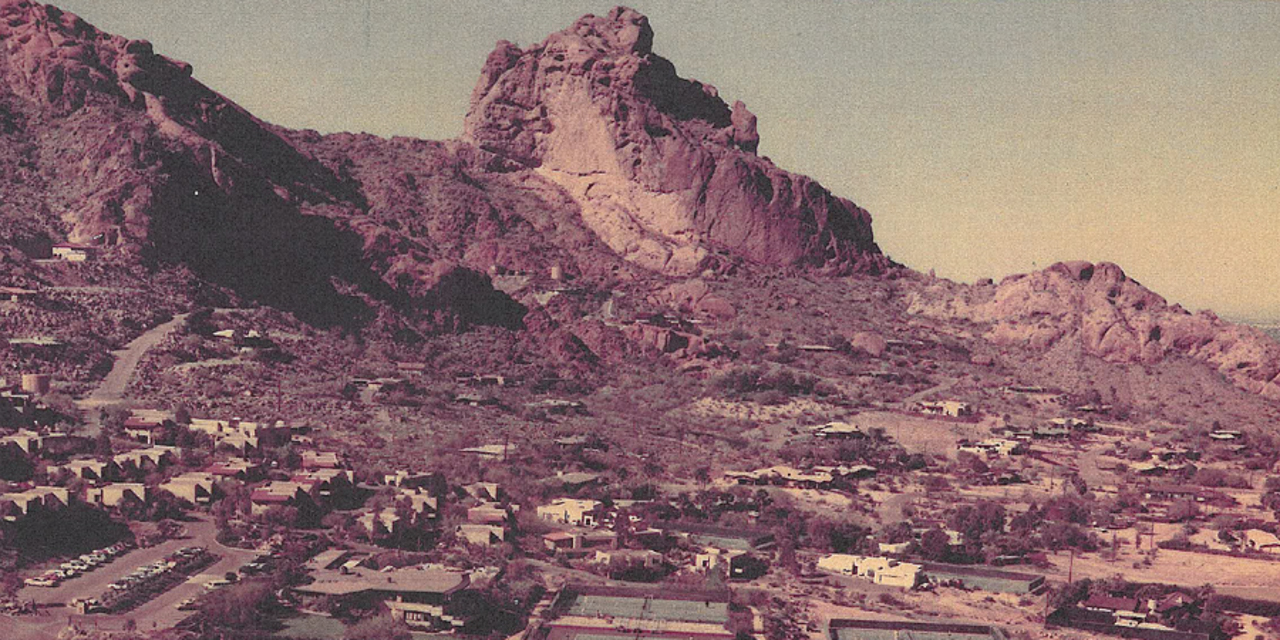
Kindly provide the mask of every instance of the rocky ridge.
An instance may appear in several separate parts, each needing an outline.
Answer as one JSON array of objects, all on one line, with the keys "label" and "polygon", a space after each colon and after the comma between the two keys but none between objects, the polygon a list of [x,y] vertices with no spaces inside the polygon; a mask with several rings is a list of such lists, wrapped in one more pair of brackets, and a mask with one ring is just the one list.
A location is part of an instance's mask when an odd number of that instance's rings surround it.
[{"label": "rocky ridge", "polygon": [[1060,262],[1038,272],[1010,276],[997,283],[988,282],[968,286],[937,279],[908,298],[908,312],[936,318],[965,320],[986,326],[984,337],[998,344],[1020,344],[1042,352],[1064,341],[1078,341],[1083,352],[1113,363],[1155,364],[1169,358],[1184,357],[1206,364],[1247,391],[1280,401],[1280,346],[1257,329],[1224,321],[1208,310],[1192,314],[1131,279],[1114,263]]},{"label": "rocky ridge", "polygon": [[645,16],[620,6],[604,16],[585,15],[572,26],[525,50],[504,41],[490,54],[473,94],[462,139],[531,169],[564,189],[581,208],[583,221],[615,252],[645,268],[673,275],[696,273],[721,250],[760,264],[821,266],[836,272],[881,272],[891,265],[874,243],[869,214],[846,199],[838,198],[811,179],[785,172],[755,153],[759,142],[755,118],[740,101],[729,107],[712,86],[678,77],[674,65],[652,51],[654,35]]}]

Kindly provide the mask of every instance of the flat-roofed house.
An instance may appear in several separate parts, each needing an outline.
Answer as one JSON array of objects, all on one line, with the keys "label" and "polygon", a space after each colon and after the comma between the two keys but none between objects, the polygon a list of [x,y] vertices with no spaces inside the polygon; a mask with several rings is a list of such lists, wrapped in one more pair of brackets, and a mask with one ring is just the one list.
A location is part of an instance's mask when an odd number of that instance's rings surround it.
[{"label": "flat-roofed house", "polygon": [[72,499],[68,489],[60,487],[39,486],[19,492],[0,494],[0,514],[4,519],[12,521],[17,520],[42,510],[52,510],[68,506]]},{"label": "flat-roofed house", "polygon": [[99,487],[91,488],[86,490],[86,502],[109,508],[118,506],[126,501],[146,504],[148,500],[148,488],[142,483],[110,483]]},{"label": "flat-roofed house", "polygon": [[536,512],[541,519],[559,523],[577,526],[594,526],[599,522],[597,517],[602,505],[600,501],[568,498],[560,498],[548,504],[538,506]]},{"label": "flat-roofed house", "polygon": [[476,524],[464,524],[457,525],[455,532],[458,539],[473,545],[486,546],[504,543],[507,535],[504,527],[496,525]]},{"label": "flat-roofed house", "polygon": [[216,479],[212,474],[201,472],[188,472],[170,479],[159,485],[160,489],[167,491],[175,496],[192,504],[207,504],[213,500],[216,483]]}]

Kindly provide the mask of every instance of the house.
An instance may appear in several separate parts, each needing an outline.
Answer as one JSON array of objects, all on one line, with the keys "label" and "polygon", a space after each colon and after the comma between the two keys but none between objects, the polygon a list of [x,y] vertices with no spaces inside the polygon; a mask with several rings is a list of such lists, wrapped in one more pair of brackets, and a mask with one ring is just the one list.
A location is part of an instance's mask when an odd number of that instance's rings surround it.
[{"label": "house", "polygon": [[177,447],[154,445],[143,449],[138,449],[115,455],[112,460],[118,466],[122,473],[129,473],[156,470],[176,461],[180,451]]},{"label": "house", "polygon": [[1251,529],[1241,532],[1240,537],[1242,541],[1242,545],[1245,550],[1254,551],[1271,554],[1280,554],[1280,539],[1275,534],[1265,531],[1257,529]]},{"label": "house", "polygon": [[900,555],[906,553],[913,543],[910,541],[897,543],[878,543],[878,549],[879,553],[887,555]]},{"label": "house", "polygon": [[101,482],[119,478],[119,466],[113,461],[101,461],[93,459],[74,460],[61,467],[73,476],[89,482]]},{"label": "house", "polygon": [[703,573],[714,572],[721,572],[729,578],[737,580],[750,580],[758,577],[767,572],[769,566],[767,562],[741,550],[725,551],[712,547],[707,547],[703,552],[696,555],[693,566],[695,570]]},{"label": "house", "polygon": [[474,455],[484,458],[492,459],[505,458],[507,451],[507,446],[502,444],[490,444],[474,447],[464,448],[460,450],[463,453]]},{"label": "house", "polygon": [[175,496],[192,504],[207,504],[213,500],[216,483],[216,478],[211,474],[203,472],[189,472],[174,477],[159,485],[160,489],[167,491]]},{"label": "house", "polygon": [[822,439],[835,440],[842,440],[861,439],[867,437],[866,433],[857,425],[851,423],[834,421],[821,425],[810,427],[810,430],[814,437]]},{"label": "house", "polygon": [[923,401],[918,404],[918,410],[922,413],[930,415],[938,415],[957,418],[970,416],[974,414],[973,407],[968,403],[951,400],[943,401]]},{"label": "house", "polygon": [[371,609],[384,605],[392,610],[392,614],[419,628],[438,628],[442,626],[457,626],[460,621],[444,617],[443,609],[457,592],[467,588],[470,583],[469,574],[458,571],[417,566],[382,572],[358,566],[343,565],[342,570],[322,569],[313,572],[315,580],[308,584],[293,587],[292,592],[304,607],[313,606],[320,601],[337,602],[354,608]]},{"label": "house", "polygon": [[922,571],[929,580],[936,584],[954,584],[967,589],[973,589],[999,593],[1030,594],[1039,592],[1045,583],[1045,576],[1007,571],[977,565],[959,565],[927,562],[922,564]]},{"label": "house", "polygon": [[123,427],[125,436],[136,441],[149,445],[158,444],[157,440],[160,436],[159,432],[163,429],[163,421],[150,419],[135,416],[131,416],[125,420]]},{"label": "house", "polygon": [[314,501],[313,491],[317,483],[285,481],[273,481],[255,489],[250,493],[251,513],[255,515],[260,515],[275,507],[291,506]]},{"label": "house", "polygon": [[339,453],[330,451],[318,451],[308,450],[302,452],[301,459],[301,465],[303,469],[337,469],[343,466],[343,464]]},{"label": "house", "polygon": [[966,452],[981,456],[1005,456],[1024,453],[1028,450],[1024,442],[1006,439],[991,439],[978,442],[962,440],[958,443],[957,448],[959,452]]},{"label": "house", "polygon": [[0,446],[13,446],[21,450],[28,455],[38,454],[42,450],[44,442],[44,437],[38,433],[28,430],[22,429],[13,434],[0,438]]},{"label": "house", "polygon": [[847,554],[829,554],[817,560],[817,569],[846,576],[866,578],[876,584],[900,587],[908,589],[912,588],[919,582],[922,567],[916,564],[904,563],[890,558],[858,556]]},{"label": "house", "polygon": [[241,458],[232,458],[219,462],[215,462],[205,469],[205,472],[221,479],[253,480],[265,476],[265,467],[260,463],[251,461]]},{"label": "house", "polygon": [[67,242],[62,242],[53,245],[52,250],[52,255],[54,258],[69,262],[85,262],[91,259],[95,253],[97,249],[91,246]]},{"label": "house", "polygon": [[483,502],[495,502],[501,500],[501,487],[496,483],[477,482],[462,487],[463,491],[468,495]]},{"label": "house", "polygon": [[86,489],[86,502],[109,508],[118,506],[125,502],[133,502],[145,504],[149,501],[148,488],[140,483],[110,483],[100,487]]},{"label": "house", "polygon": [[1136,598],[1129,598],[1098,595],[1093,595],[1079,605],[1086,610],[1104,613],[1109,613],[1117,615],[1124,614],[1137,614],[1139,602]]},{"label": "house", "polygon": [[6,297],[12,302],[19,302],[32,299],[38,295],[37,291],[20,287],[4,286],[0,286],[0,298]]},{"label": "house", "polygon": [[540,519],[570,525],[592,527],[596,526],[602,505],[599,501],[567,498],[560,498],[549,504],[538,506],[536,512]]},{"label": "house", "polygon": [[388,507],[378,511],[371,511],[363,513],[356,520],[370,537],[381,535],[394,534],[401,528],[402,519],[395,508]]},{"label": "house", "polygon": [[565,492],[575,492],[587,486],[597,483],[602,474],[586,472],[571,472],[557,471],[555,476],[546,480],[549,485],[561,487]]},{"label": "house", "polygon": [[820,488],[830,486],[835,479],[834,474],[829,470],[814,469],[807,471],[802,470],[786,465],[777,465],[752,471],[731,471],[725,472],[724,477],[729,480],[735,481],[739,484],[770,485],[803,488]]},{"label": "house", "polygon": [[602,549],[596,551],[592,562],[599,564],[610,564],[617,562],[635,563],[646,568],[652,568],[660,566],[664,561],[663,554],[647,549]]},{"label": "house", "polygon": [[461,524],[456,527],[455,533],[458,539],[472,545],[485,546],[505,543],[506,531],[504,526],[480,524]]},{"label": "house", "polygon": [[20,492],[0,494],[0,514],[6,520],[15,521],[42,510],[57,509],[70,505],[72,498],[68,489],[60,487],[39,486]]},{"label": "house", "polygon": [[829,640],[887,640],[891,639],[914,640],[1004,640],[1007,636],[998,628],[984,625],[951,623],[856,619],[831,619],[828,624]]},{"label": "house", "polygon": [[455,629],[465,626],[466,620],[457,617],[445,614],[443,605],[405,602],[402,597],[398,597],[386,603],[391,618],[413,629],[422,630]]},{"label": "house", "polygon": [[616,533],[611,531],[554,531],[543,535],[543,544],[546,549],[554,553],[565,553],[572,556],[584,555],[580,552],[596,549],[616,549],[618,545],[618,537]]},{"label": "house", "polygon": [[407,508],[419,520],[436,518],[439,514],[439,507],[438,498],[421,489],[401,489],[394,499],[396,504]]},{"label": "house", "polygon": [[469,508],[467,512],[467,522],[474,524],[487,524],[502,525],[506,523],[508,519],[508,515],[507,510],[497,503],[485,503],[475,507]]},{"label": "house", "polygon": [[391,474],[384,475],[383,482],[388,485],[405,489],[423,489],[434,495],[440,495],[444,493],[447,487],[444,475],[435,472],[412,473],[401,470]]},{"label": "house", "polygon": [[23,373],[21,377],[20,390],[24,393],[36,396],[48,394],[51,390],[52,378],[50,374],[44,373]]}]

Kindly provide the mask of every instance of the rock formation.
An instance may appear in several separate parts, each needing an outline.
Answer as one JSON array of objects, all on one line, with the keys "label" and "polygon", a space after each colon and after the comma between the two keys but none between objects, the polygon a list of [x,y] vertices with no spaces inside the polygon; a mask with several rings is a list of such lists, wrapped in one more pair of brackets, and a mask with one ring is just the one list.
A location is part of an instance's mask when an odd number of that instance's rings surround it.
[{"label": "rock formation", "polygon": [[585,222],[611,249],[643,267],[670,274],[696,273],[719,250],[762,264],[820,266],[843,272],[878,272],[890,265],[874,243],[869,214],[847,200],[838,198],[809,178],[788,173],[755,154],[759,141],[755,118],[740,101],[729,107],[711,86],[678,77],[673,64],[652,52],[654,35],[645,16],[621,6],[602,17],[589,15],[525,51],[504,40],[490,55],[474,91],[463,139],[527,167],[564,188],[579,205]]},{"label": "rock formation", "polygon": [[1109,263],[1064,262],[1038,272],[1007,277],[998,284],[986,283],[969,286],[939,280],[910,298],[908,312],[939,318],[965,320],[987,326],[985,337],[999,344],[1020,344],[1044,351],[1065,340],[1077,340],[1084,352],[1114,363],[1156,363],[1171,357],[1186,357],[1209,365],[1246,390],[1280,400],[1280,346],[1256,329],[1223,321],[1208,310],[1192,314],[1132,280],[1117,265]]}]

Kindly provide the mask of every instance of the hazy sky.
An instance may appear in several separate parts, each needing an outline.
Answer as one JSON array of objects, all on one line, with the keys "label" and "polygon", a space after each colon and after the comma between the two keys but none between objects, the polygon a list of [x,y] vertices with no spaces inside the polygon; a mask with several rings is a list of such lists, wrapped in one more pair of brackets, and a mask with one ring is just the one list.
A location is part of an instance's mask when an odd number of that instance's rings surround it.
[{"label": "hazy sky", "polygon": [[[888,255],[914,268],[965,281],[1033,270],[1067,258],[1118,262],[1133,277],[1188,308],[1212,308],[1225,315],[1280,318],[1280,30],[1280,1],[976,1],[704,2],[638,0],[630,4],[648,15],[656,34],[654,49],[674,62],[681,75],[715,85],[728,102],[741,98],[759,117],[760,151],[783,168],[811,175],[872,212],[877,240]],[[458,134],[470,93],[485,57],[499,38],[528,46],[586,13],[607,13],[609,2],[466,2],[387,0],[63,0],[59,5],[114,33],[150,39],[159,52],[193,63],[196,77],[267,120],[292,127],[443,139]]]}]

